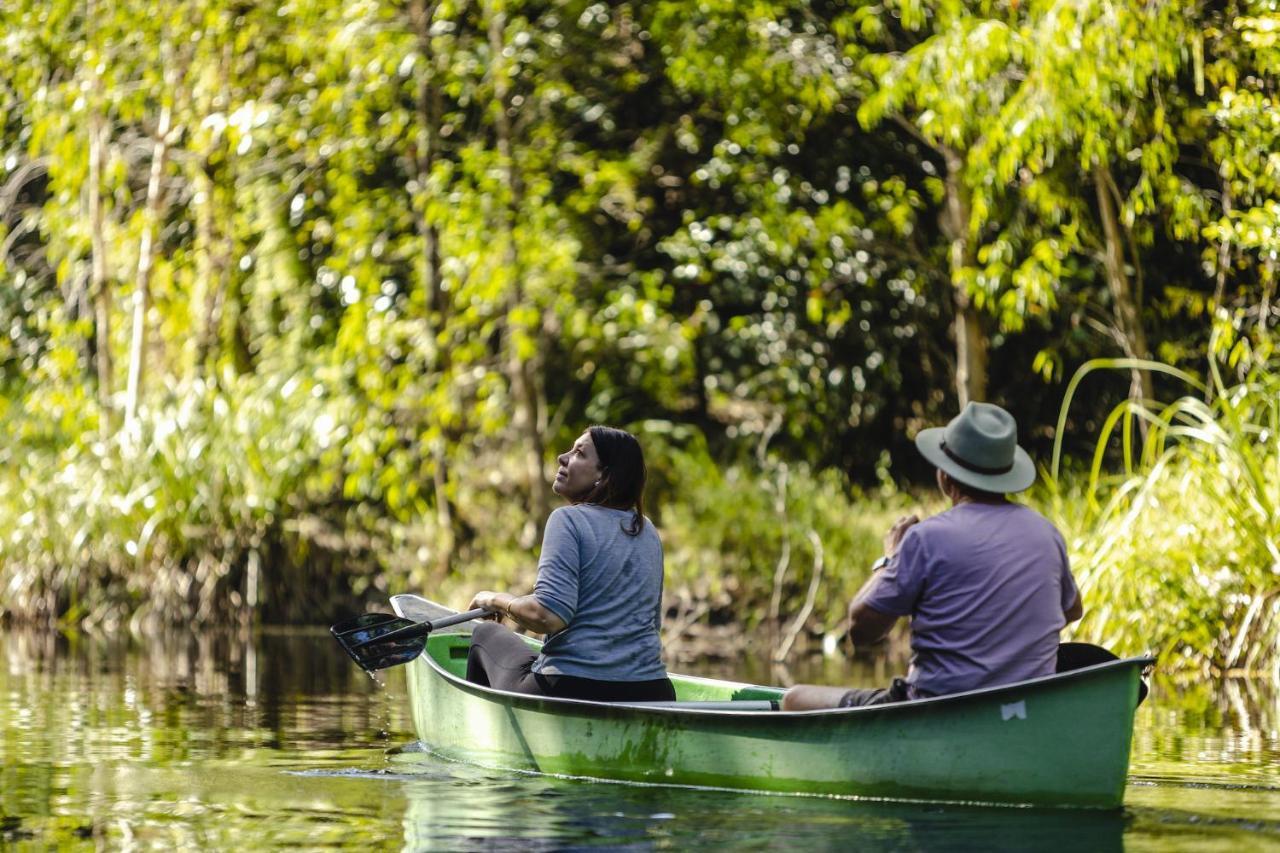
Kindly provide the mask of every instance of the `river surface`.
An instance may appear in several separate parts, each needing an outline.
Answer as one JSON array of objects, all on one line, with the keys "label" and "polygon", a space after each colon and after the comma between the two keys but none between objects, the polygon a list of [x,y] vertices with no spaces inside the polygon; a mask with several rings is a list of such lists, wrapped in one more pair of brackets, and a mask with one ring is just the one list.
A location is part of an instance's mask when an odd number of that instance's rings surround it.
[{"label": "river surface", "polygon": [[[1110,812],[931,805],[596,783],[494,771],[439,760],[416,750],[402,674],[391,669],[381,685],[352,665],[323,630],[114,641],[17,632],[0,633],[0,848],[242,850],[284,847],[431,850],[699,849],[1072,850],[1280,850],[1280,742],[1275,688],[1250,680],[1177,688],[1159,680],[1138,715],[1130,783],[1124,809]],[[770,679],[745,663],[702,667],[703,673]],[[829,665],[817,678],[875,679],[877,673],[834,670]]]}]

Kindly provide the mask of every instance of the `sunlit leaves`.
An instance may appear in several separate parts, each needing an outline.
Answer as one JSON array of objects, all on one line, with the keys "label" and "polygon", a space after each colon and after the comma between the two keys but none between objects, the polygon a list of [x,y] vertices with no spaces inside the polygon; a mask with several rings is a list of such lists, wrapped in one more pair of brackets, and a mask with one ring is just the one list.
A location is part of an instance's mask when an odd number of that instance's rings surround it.
[{"label": "sunlit leaves", "polygon": [[[432,581],[437,523],[478,566],[497,553],[511,565],[530,563],[523,501],[532,478],[516,415],[532,412],[536,438],[554,445],[589,421],[668,424],[708,436],[709,455],[741,459],[776,419],[778,451],[868,478],[902,474],[913,430],[949,412],[954,288],[991,316],[1000,396],[1027,405],[1026,418],[1080,358],[1116,347],[1104,267],[1095,168],[1111,170],[1125,271],[1146,285],[1142,317],[1161,326],[1156,351],[1187,362],[1202,358],[1206,326],[1216,325],[1215,354],[1246,371],[1270,353],[1280,188],[1274,5],[924,0],[818,5],[803,0],[685,3],[467,2],[116,3],[18,0],[4,5],[0,83],[0,360],[5,430],[22,446],[0,519],[55,513],[24,540],[23,561],[68,521],[57,509],[77,477],[94,496],[72,546],[46,545],[71,567],[78,556],[115,578],[130,568],[118,549],[175,567],[173,577],[233,577],[247,541],[296,542],[283,519],[315,514],[337,529],[360,529],[387,548],[417,537],[400,576]],[[130,365],[128,315],[144,232],[158,237],[145,358],[152,373],[138,428],[159,456],[138,463],[97,391],[93,260],[104,260],[116,386]],[[147,175],[162,106],[174,121],[160,213],[147,213]],[[100,187],[90,196],[88,134],[100,124],[105,140]],[[815,473],[813,489],[839,511],[834,484]],[[152,481],[153,516],[128,496]],[[968,206],[954,230],[942,226],[953,205]],[[528,374],[536,392],[521,400],[515,378]],[[101,200],[99,230],[88,217],[90,197]]]}]

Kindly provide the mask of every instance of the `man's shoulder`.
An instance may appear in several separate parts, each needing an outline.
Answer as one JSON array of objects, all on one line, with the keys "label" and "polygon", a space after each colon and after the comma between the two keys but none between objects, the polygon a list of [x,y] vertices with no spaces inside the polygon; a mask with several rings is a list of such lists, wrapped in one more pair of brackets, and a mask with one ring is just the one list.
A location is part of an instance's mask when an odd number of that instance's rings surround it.
[{"label": "man's shoulder", "polygon": [[1037,528],[1056,534],[1058,533],[1056,526],[1045,516],[1035,509],[1024,504],[1010,502],[1003,505],[1004,511],[1001,517],[1002,523],[1020,526],[1027,528]]},{"label": "man's shoulder", "polygon": [[1037,511],[1025,505],[1010,502],[1001,504],[965,504],[951,508],[923,520],[909,529],[908,535],[914,534],[923,539],[945,538],[951,535],[971,533],[987,525],[998,525],[1002,528],[1025,530],[1041,529],[1047,532],[1057,533],[1057,529],[1050,520]]}]

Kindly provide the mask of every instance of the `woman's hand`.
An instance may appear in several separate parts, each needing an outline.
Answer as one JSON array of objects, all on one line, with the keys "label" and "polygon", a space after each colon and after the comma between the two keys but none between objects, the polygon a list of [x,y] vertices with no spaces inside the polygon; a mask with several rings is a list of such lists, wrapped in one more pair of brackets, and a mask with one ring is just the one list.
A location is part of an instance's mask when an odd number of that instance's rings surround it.
[{"label": "woman's hand", "polygon": [[510,594],[486,590],[476,593],[468,606],[468,610],[480,608],[490,611],[484,618],[496,621],[501,621],[508,611],[510,601],[514,598]]},{"label": "woman's hand", "polygon": [[565,628],[566,624],[560,617],[544,607],[532,596],[517,597],[507,592],[481,591],[474,596],[468,609],[482,608],[492,612],[482,618],[500,621],[506,616],[523,628],[544,634],[554,633]]}]

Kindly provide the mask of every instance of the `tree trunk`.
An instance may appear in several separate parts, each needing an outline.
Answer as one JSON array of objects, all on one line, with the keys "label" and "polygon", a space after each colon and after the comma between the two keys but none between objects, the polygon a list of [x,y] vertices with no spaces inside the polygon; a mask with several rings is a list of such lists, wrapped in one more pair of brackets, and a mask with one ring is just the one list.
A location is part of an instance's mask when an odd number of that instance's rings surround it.
[{"label": "tree trunk", "polygon": [[975,308],[963,282],[963,273],[975,265],[974,248],[969,235],[970,199],[962,177],[963,161],[955,152],[944,154],[947,168],[945,204],[942,220],[942,229],[949,242],[949,270],[952,283],[955,314],[953,327],[956,347],[956,392],[961,409],[971,401],[985,401],[987,389],[987,365],[988,343],[979,312]]},{"label": "tree trunk", "polygon": [[437,527],[436,556],[436,572],[441,579],[450,573],[457,536],[454,527],[454,517],[448,493],[448,463],[442,446],[437,446],[432,452],[433,472],[433,487],[434,491]]},{"label": "tree trunk", "polygon": [[[254,371],[255,359],[248,328],[249,300],[246,288],[251,273],[239,268],[233,259],[247,251],[242,241],[238,241],[233,226],[228,225],[228,229],[220,237],[225,265],[222,269],[212,318],[217,324],[213,338],[216,350],[215,358],[218,365],[228,364],[236,375],[245,375]],[[256,211],[259,200],[257,184],[237,173],[238,161],[228,152],[221,167],[225,170],[223,185],[228,188],[227,198],[221,200],[218,209],[224,223],[232,223],[234,211],[247,210]]]},{"label": "tree trunk", "polygon": [[[1109,169],[1104,165],[1095,165],[1094,170],[1095,189],[1105,240],[1103,259],[1108,286],[1112,296],[1116,322],[1126,356],[1135,359],[1149,359],[1150,355],[1141,315],[1141,299],[1127,271],[1124,250],[1124,237],[1114,194],[1116,185]],[[1150,371],[1135,369],[1131,373],[1130,397],[1137,399],[1152,399],[1153,394]]]},{"label": "tree trunk", "polygon": [[105,234],[105,216],[102,205],[102,175],[106,130],[105,120],[95,112],[89,123],[88,215],[91,239],[91,288],[95,320],[95,338],[94,357],[98,386],[98,398],[104,413],[104,433],[107,414],[110,412],[113,387],[113,368],[111,350],[111,298],[108,268],[107,245]]},{"label": "tree trunk", "polygon": [[[202,315],[199,319],[194,361],[197,372],[206,377],[214,377],[222,339],[222,318],[231,282],[234,252],[233,204],[228,204],[219,189],[219,177],[234,199],[235,187],[234,161],[230,150],[224,148],[220,165],[215,164],[216,149],[209,149],[195,169],[196,197],[203,200],[197,211],[197,236],[203,251],[197,256],[205,259],[207,276],[204,280]],[[222,46],[221,58],[217,65],[217,78],[221,92],[228,93],[236,90],[232,78],[235,55],[231,43]],[[212,101],[206,109],[215,110]]]},{"label": "tree trunk", "polygon": [[215,259],[216,227],[213,182],[207,170],[207,163],[198,163],[192,168],[193,204],[195,219],[195,251],[196,281],[191,305],[201,307],[201,314],[193,319],[195,330],[194,350],[191,357],[191,369],[194,376],[202,376],[206,374],[208,358],[216,335],[217,323],[214,316],[219,296],[219,286]]},{"label": "tree trunk", "polygon": [[503,55],[505,16],[495,0],[487,3],[488,31],[496,111],[495,127],[497,147],[504,169],[508,194],[503,225],[508,266],[512,271],[513,281],[508,300],[505,330],[505,357],[515,405],[514,423],[524,452],[529,491],[530,520],[533,526],[526,537],[532,543],[540,540],[542,527],[548,513],[547,488],[543,472],[544,435],[541,426],[546,407],[539,405],[540,391],[534,368],[540,351],[541,325],[527,332],[535,338],[535,352],[532,358],[521,358],[518,342],[518,330],[512,327],[511,314],[524,303],[523,270],[515,230],[517,219],[524,202],[523,182],[515,160],[509,112],[511,105],[508,64]]},{"label": "tree trunk", "polygon": [[147,315],[150,305],[150,287],[151,273],[154,266],[156,236],[162,213],[162,178],[167,155],[172,114],[168,105],[162,107],[153,148],[148,184],[148,189],[132,304],[132,328],[125,417],[126,432],[130,433],[136,426],[137,412],[145,378],[145,364],[147,337]]},{"label": "tree trunk", "polygon": [[[443,106],[437,78],[443,69],[440,60],[435,53],[430,31],[440,4],[423,0],[411,0],[410,15],[416,34],[419,53],[423,56],[425,71],[420,75],[417,92],[418,136],[417,178],[420,191],[426,196],[439,152],[440,125]],[[436,322],[441,326],[447,318],[448,306],[443,289],[438,227],[425,215],[425,208],[418,217],[418,225],[423,247],[423,280],[427,310],[432,315],[443,314]]]},{"label": "tree trunk", "polygon": [[[424,62],[424,69],[420,74],[417,93],[418,135],[417,182],[424,201],[418,216],[418,228],[422,243],[422,276],[425,310],[429,327],[446,328],[450,311],[448,295],[443,285],[439,230],[426,214],[426,202],[439,151],[440,125],[443,108],[438,78],[443,67],[432,42],[431,28],[440,5],[438,1],[411,0],[409,13],[416,35],[419,50]],[[443,436],[431,449],[433,482],[437,527],[436,552],[436,571],[440,577],[447,576],[450,570],[456,539],[451,501],[448,492],[448,467]],[[442,347],[438,375],[447,376],[448,349]]]}]

